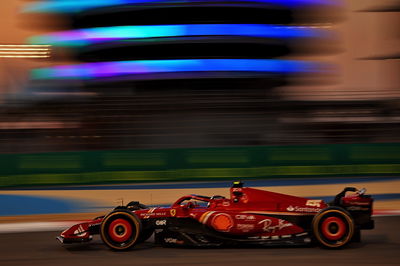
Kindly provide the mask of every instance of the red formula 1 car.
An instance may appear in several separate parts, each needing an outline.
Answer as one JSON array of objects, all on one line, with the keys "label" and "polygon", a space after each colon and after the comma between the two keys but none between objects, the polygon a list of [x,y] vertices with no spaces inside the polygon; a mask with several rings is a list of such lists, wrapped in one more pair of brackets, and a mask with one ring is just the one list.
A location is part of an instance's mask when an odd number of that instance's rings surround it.
[{"label": "red formula 1 car", "polygon": [[365,189],[346,188],[336,196],[333,202],[328,204],[321,200],[309,199],[256,189],[244,187],[241,182],[235,182],[230,189],[230,198],[219,196],[210,197],[197,195],[190,195],[179,198],[171,207],[161,207],[149,208],[138,202],[131,202],[125,206],[119,206],[105,216],[98,217],[91,221],[78,224],[62,232],[57,239],[64,244],[86,242],[91,240],[94,234],[99,234],[106,245],[115,250],[125,250],[131,248],[135,245],[146,240],[155,232],[155,242],[167,246],[191,246],[208,247],[228,245],[289,245],[317,243],[326,248],[340,248],[352,241],[360,241],[360,229],[374,229],[374,222],[371,218],[373,200],[369,195],[365,195]]}]

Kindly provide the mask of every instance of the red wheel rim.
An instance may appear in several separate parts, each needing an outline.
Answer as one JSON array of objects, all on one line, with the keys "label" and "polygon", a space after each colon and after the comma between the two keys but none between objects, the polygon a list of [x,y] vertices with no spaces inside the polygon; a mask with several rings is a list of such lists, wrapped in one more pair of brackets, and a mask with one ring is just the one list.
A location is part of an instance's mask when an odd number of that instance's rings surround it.
[{"label": "red wheel rim", "polygon": [[132,233],[132,227],[130,223],[127,220],[119,218],[111,222],[109,227],[108,232],[112,240],[116,242],[124,242],[128,240],[131,237]]},{"label": "red wheel rim", "polygon": [[345,235],[346,231],[346,225],[343,221],[343,220],[337,217],[327,217],[322,223],[322,232],[325,238],[329,239],[330,240],[338,240],[342,238]]}]

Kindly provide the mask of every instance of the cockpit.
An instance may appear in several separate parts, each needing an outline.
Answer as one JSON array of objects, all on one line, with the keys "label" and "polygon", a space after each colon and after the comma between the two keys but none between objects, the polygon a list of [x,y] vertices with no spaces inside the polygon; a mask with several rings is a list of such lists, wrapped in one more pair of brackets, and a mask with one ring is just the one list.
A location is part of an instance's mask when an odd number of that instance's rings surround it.
[{"label": "cockpit", "polygon": [[210,208],[211,206],[215,206],[215,203],[222,200],[227,200],[224,196],[216,195],[215,195],[211,197],[199,195],[192,194],[187,196],[182,197],[176,201],[173,205],[173,206],[177,207],[179,206],[183,208],[193,209],[194,208]]},{"label": "cockpit", "polygon": [[171,207],[179,207],[188,209],[199,208],[214,208],[222,206],[225,207],[230,206],[231,202],[236,203],[240,201],[247,202],[247,197],[243,193],[243,183],[239,181],[233,183],[233,185],[231,188],[231,199],[228,199],[223,196],[219,195],[215,195],[211,197],[201,195],[193,194],[181,197]]}]

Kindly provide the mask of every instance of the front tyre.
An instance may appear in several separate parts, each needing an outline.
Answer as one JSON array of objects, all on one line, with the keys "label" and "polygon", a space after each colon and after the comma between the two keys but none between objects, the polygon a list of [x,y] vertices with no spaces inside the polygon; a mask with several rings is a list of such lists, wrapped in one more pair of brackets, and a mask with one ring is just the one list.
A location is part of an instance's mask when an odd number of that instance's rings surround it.
[{"label": "front tyre", "polygon": [[127,210],[115,210],[106,216],[103,221],[100,228],[100,234],[103,241],[107,246],[114,250],[126,250],[131,248],[138,242],[139,236],[141,232],[142,227],[141,222],[137,216],[133,213]]},{"label": "front tyre", "polygon": [[351,216],[348,212],[341,208],[337,207],[328,207],[320,212],[313,218],[312,225],[314,235],[319,244],[323,247],[332,249],[344,247],[347,244],[352,240],[355,229],[354,222]]},{"label": "front tyre", "polygon": [[147,240],[153,235],[154,231],[153,229],[143,229],[141,233],[137,242],[137,243],[141,243],[146,241]]}]

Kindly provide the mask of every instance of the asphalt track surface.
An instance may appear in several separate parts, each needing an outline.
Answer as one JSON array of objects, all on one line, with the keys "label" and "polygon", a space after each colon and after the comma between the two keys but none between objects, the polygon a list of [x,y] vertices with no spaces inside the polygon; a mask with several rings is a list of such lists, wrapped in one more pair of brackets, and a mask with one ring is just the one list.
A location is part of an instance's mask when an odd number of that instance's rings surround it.
[{"label": "asphalt track surface", "polygon": [[328,250],[317,247],[242,248],[227,248],[211,249],[189,248],[164,248],[156,246],[150,242],[146,242],[127,252],[115,252],[110,250],[102,244],[100,238],[95,238],[90,244],[62,246],[54,238],[60,232],[45,232],[0,234],[0,265],[67,265],[71,266],[92,265],[229,265],[351,265],[400,265],[400,216],[394,217],[375,217],[376,225],[375,230],[363,231],[362,243],[353,243],[344,249],[340,250]]}]

